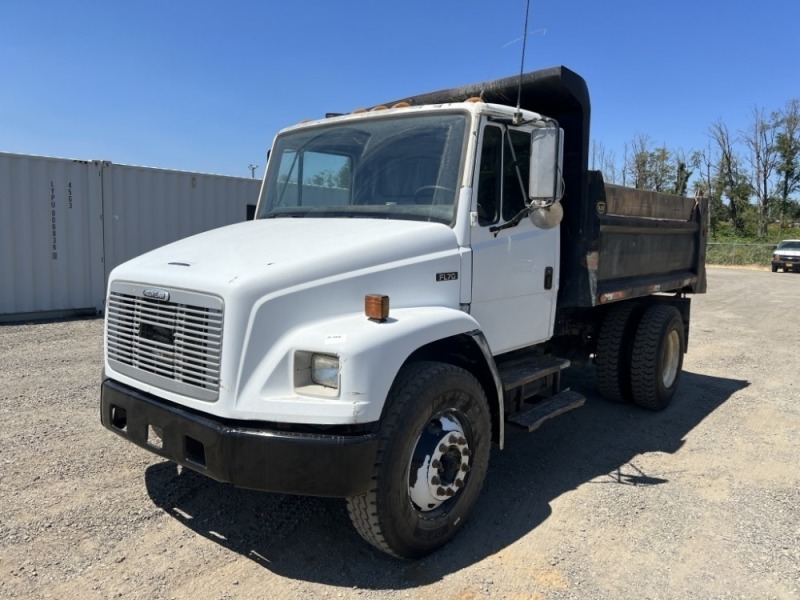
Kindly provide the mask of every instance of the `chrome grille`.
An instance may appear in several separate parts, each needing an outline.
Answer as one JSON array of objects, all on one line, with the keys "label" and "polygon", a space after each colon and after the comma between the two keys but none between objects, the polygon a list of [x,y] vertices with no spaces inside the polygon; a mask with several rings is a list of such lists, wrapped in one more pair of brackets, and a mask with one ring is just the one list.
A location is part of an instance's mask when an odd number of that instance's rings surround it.
[{"label": "chrome grille", "polygon": [[191,292],[169,290],[169,300],[144,297],[138,292],[142,287],[131,284],[113,284],[108,299],[106,325],[106,350],[109,363],[115,368],[128,375],[155,385],[204,400],[216,400],[219,392],[223,317],[222,302],[218,298]]}]

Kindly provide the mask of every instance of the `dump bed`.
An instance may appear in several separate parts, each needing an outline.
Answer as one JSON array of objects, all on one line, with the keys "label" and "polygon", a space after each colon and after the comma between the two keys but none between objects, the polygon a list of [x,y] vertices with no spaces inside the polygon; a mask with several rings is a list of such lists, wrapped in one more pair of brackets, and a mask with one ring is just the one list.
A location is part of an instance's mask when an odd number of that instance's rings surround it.
[{"label": "dump bed", "polygon": [[583,308],[659,292],[705,292],[706,202],[687,198],[605,184],[600,173],[588,171],[588,152],[590,136],[590,102],[586,83],[579,75],[562,66],[527,73],[521,77],[511,77],[399,99],[417,105],[462,101],[480,95],[486,102],[516,106],[518,96],[521,107],[556,119],[564,130],[564,219],[561,226],[561,272],[558,305],[560,309]]},{"label": "dump bed", "polygon": [[705,272],[705,254],[707,231],[707,201],[624,187],[604,183],[600,172],[590,171],[587,176],[588,186],[589,212],[593,212],[593,219],[587,215],[586,222],[588,226],[584,239],[592,242],[586,249],[586,263],[572,266],[571,277],[588,277],[590,292],[587,303],[579,306],[601,304],[654,293],[679,291],[702,293],[706,291]]}]

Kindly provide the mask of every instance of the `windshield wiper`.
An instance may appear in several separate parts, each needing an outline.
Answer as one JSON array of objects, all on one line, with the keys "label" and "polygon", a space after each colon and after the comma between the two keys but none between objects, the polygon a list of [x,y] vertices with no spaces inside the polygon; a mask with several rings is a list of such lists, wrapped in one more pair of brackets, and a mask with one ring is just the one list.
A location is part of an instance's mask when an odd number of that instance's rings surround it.
[{"label": "windshield wiper", "polygon": [[291,212],[271,213],[261,217],[262,219],[281,218],[302,218],[306,216],[308,212],[302,211],[304,212],[295,211],[297,212]]}]

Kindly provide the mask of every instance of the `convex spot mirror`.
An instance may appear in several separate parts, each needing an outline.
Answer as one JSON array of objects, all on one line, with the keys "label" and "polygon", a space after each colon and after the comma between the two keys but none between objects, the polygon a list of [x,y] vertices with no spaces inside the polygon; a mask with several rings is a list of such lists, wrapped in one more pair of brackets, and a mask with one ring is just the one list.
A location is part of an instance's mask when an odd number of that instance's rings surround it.
[{"label": "convex spot mirror", "polygon": [[563,209],[560,202],[555,202],[549,205],[541,206],[531,205],[529,215],[532,222],[538,229],[549,229],[559,225],[563,217]]}]

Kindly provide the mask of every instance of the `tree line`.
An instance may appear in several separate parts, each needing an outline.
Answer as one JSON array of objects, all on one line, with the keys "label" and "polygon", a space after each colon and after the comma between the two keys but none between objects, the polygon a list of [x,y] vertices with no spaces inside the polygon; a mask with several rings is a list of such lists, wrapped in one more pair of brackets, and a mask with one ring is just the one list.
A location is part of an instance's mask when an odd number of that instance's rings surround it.
[{"label": "tree line", "polygon": [[771,229],[781,231],[793,223],[800,222],[800,200],[796,197],[800,189],[800,97],[788,101],[783,108],[768,113],[762,108],[754,107],[745,129],[733,132],[721,119],[711,124],[707,131],[709,141],[706,149],[686,151],[656,144],[647,134],[637,134],[625,144],[621,163],[601,142],[592,140],[589,160],[590,168],[602,171],[605,181],[627,186],[682,195],[702,194],[710,200],[711,214],[710,223],[712,235],[719,237],[735,236],[768,239]]}]

